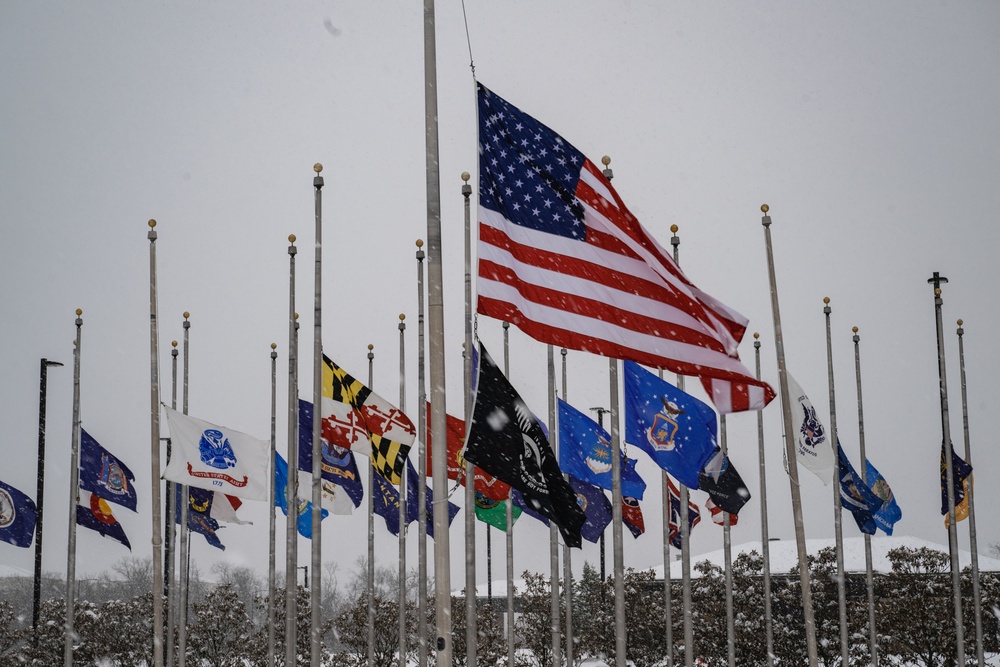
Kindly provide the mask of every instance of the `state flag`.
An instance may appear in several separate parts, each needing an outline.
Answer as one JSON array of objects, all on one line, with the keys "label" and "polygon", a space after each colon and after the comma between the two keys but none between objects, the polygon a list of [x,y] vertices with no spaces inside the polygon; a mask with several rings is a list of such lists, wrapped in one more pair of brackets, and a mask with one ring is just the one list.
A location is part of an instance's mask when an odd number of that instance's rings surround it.
[{"label": "state flag", "polygon": [[118,504],[136,512],[137,498],[134,484],[135,476],[125,464],[97,442],[87,431],[81,428],[80,435],[80,473],[79,482],[80,488],[87,491],[104,500]]},{"label": "state flag", "polygon": [[622,516],[623,524],[628,527],[634,538],[637,538],[644,533],[645,529],[643,515],[637,498],[623,496],[622,501]]},{"label": "state flag", "polygon": [[868,484],[872,491],[883,501],[883,505],[873,516],[876,525],[888,535],[892,536],[894,524],[903,518],[901,509],[898,505],[889,484],[869,460],[866,460]]},{"label": "state flag", "polygon": [[[351,449],[334,445],[324,435],[321,439],[321,474],[324,505],[331,509],[334,514],[347,515],[360,506],[364,496],[364,488],[354,454]],[[312,434],[313,406],[311,402],[299,399],[298,425],[299,437],[298,466],[301,471],[299,486],[311,487],[312,461]]]},{"label": "state flag", "polygon": [[[288,476],[288,468],[287,463],[280,454],[275,453],[275,484],[276,488],[275,499],[275,506],[280,508],[284,514],[288,516],[287,488]],[[294,498],[296,517],[297,532],[307,539],[312,539],[312,502],[303,499]],[[326,518],[330,514],[327,509],[321,507],[321,520]]]},{"label": "state flag", "polygon": [[568,479],[571,486],[577,495],[578,504],[585,514],[586,519],[581,529],[581,534],[583,538],[593,543],[598,542],[605,529],[612,522],[612,505],[602,490],[595,486],[570,475]]},{"label": "state flag", "polygon": [[32,499],[14,487],[0,481],[0,540],[24,548],[30,547],[32,543],[37,519],[37,507]]},{"label": "state flag", "polygon": [[841,507],[850,510],[860,530],[864,533],[870,535],[876,534],[877,526],[873,516],[882,508],[883,503],[882,499],[870,489],[856,472],[848,459],[842,447],[838,441],[838,462],[840,486]]}]

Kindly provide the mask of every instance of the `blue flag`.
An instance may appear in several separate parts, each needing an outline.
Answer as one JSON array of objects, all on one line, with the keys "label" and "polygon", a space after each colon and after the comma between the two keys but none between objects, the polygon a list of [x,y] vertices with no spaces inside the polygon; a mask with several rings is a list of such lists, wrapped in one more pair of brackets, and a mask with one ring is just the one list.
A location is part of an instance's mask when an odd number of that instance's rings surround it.
[{"label": "blue flag", "polygon": [[[954,499],[957,513],[965,498],[965,481],[973,473],[973,467],[957,455],[952,444],[950,447],[952,460]],[[941,499],[941,515],[948,515],[947,480],[944,442],[942,445],[940,463]],[[956,514],[956,519],[960,520]]]},{"label": "blue flag", "polygon": [[[399,510],[400,496],[399,491],[376,470],[372,476],[374,482],[372,491],[373,497],[373,509],[374,513],[384,518],[387,530],[394,535],[398,535],[400,530],[399,517]],[[407,524],[411,519],[409,509],[406,513]]]},{"label": "blue flag", "polygon": [[[217,534],[220,527],[218,521],[211,516],[212,507],[214,498],[214,492],[194,487],[188,486],[188,529],[192,532],[202,534],[205,538],[209,545],[224,551],[225,547],[221,542]],[[175,523],[180,523],[181,519],[182,486],[175,483]]]},{"label": "blue flag", "polygon": [[872,516],[877,527],[881,529],[888,535],[892,535],[894,524],[902,518],[902,513],[887,482],[871,462],[866,460],[866,474],[870,488],[883,502],[882,507]]},{"label": "blue flag", "polygon": [[883,500],[866,485],[850,463],[838,440],[838,459],[840,486],[840,492],[842,507],[851,511],[859,528],[864,533],[872,536],[876,531],[876,523],[873,516],[882,508]]},{"label": "blue flag", "polygon": [[[364,497],[364,489],[352,450],[333,445],[323,438],[321,444],[323,459],[321,466],[321,474],[322,478],[343,488],[353,503],[355,508],[359,507]],[[313,404],[300,398],[299,403],[299,452],[298,465],[300,471],[312,472],[312,432]]]},{"label": "blue flag", "polygon": [[80,488],[98,497],[135,511],[137,503],[137,496],[133,485],[135,477],[131,470],[116,457],[109,452],[84,430],[81,428],[80,453],[80,473],[79,482]]},{"label": "blue flag", "polygon": [[578,479],[574,475],[569,475],[569,483],[577,495],[577,503],[584,512],[586,519],[581,529],[581,534],[583,538],[593,543],[597,543],[606,528],[612,520],[612,506],[602,490],[594,485]]},{"label": "blue flag", "polygon": [[[408,522],[419,520],[418,510],[419,506],[419,480],[416,471],[411,462],[407,459],[407,518]],[[427,518],[426,531],[427,535],[434,539],[433,512],[433,489],[428,486],[426,490],[425,502]],[[460,507],[448,501],[448,520],[450,526]]]},{"label": "blue flag", "polygon": [[[288,515],[286,492],[288,481],[288,469],[287,462],[275,451],[275,506],[280,508],[284,514]],[[302,536],[308,539],[312,539],[312,503],[299,498],[297,502],[297,529]],[[325,519],[329,514],[328,510],[321,508],[321,519]]]},{"label": "blue flag", "polygon": [[[681,502],[679,490],[668,477],[669,508],[668,529],[668,537],[670,544],[679,549],[683,547],[683,534],[681,528]],[[690,538],[692,528],[700,522],[700,510],[689,498],[688,505],[688,534]]]},{"label": "blue flag", "polygon": [[[563,472],[598,487],[608,490],[612,490],[612,452],[610,435],[597,423],[559,398],[558,405],[559,450],[559,465]],[[642,500],[646,485],[635,469],[637,461],[628,459],[620,452],[622,495]]]},{"label": "blue flag", "polygon": [[699,475],[716,449],[717,419],[714,411],[707,405],[680,390],[633,362],[625,361],[623,365],[625,404],[625,441],[642,449],[661,467],[690,489],[699,489]]},{"label": "blue flag", "polygon": [[514,507],[521,509],[526,514],[548,526],[549,522],[548,518],[536,511],[526,503],[524,498],[518,490],[512,489],[511,497]]},{"label": "blue flag", "polygon": [[37,516],[36,506],[32,499],[15,488],[0,481],[0,541],[7,542],[15,546],[26,548],[31,546],[34,534]]}]

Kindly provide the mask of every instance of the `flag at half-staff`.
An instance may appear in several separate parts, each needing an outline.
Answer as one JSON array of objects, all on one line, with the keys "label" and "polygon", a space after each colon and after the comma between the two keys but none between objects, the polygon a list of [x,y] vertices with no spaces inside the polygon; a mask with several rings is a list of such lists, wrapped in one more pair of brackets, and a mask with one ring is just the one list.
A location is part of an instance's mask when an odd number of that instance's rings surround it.
[{"label": "flag at half-staff", "polygon": [[861,477],[852,466],[839,442],[838,443],[838,463],[840,486],[841,506],[851,512],[860,530],[864,533],[870,535],[876,534],[877,526],[873,516],[882,508],[883,500],[866,485]]},{"label": "flag at half-staff", "polygon": [[[302,499],[297,499],[297,506],[294,510],[296,515],[296,523],[299,534],[308,539],[312,539],[312,523],[311,518],[312,502]],[[275,452],[275,484],[277,489],[283,490],[287,487],[288,477],[288,468],[287,463],[281,455]],[[289,515],[286,494],[282,492],[275,494],[275,506],[280,508],[285,515]],[[330,514],[327,509],[321,507],[321,520],[326,518]]]},{"label": "flag at half-staff", "polygon": [[[612,459],[611,436],[602,426],[563,400],[558,399],[559,455],[560,468],[566,473],[603,489],[612,490]],[[646,485],[636,470],[636,460],[627,458],[620,453],[622,496],[642,500]]]},{"label": "flag at half-staff", "polygon": [[789,388],[796,452],[796,460],[820,479],[824,485],[828,485],[833,478],[835,463],[825,428],[818,417],[816,411],[808,397],[790,373],[786,373]]},{"label": "flag at half-staff", "polygon": [[[447,474],[449,479],[460,481],[465,486],[465,460],[462,453],[465,439],[465,422],[459,418],[446,414],[447,450]],[[505,501],[510,495],[510,486],[479,468],[474,466],[474,487],[475,491],[494,501]],[[430,404],[427,403],[427,475],[432,476],[432,455],[433,443],[430,426]]]},{"label": "flag at half-staff", "polygon": [[629,211],[602,171],[560,135],[478,83],[480,149],[478,313],[514,324],[540,342],[645,364],[700,378],[720,412],[732,412],[763,408],[776,395],[769,385],[756,379],[739,361],[737,350],[749,322],[741,315],[697,288]]},{"label": "flag at half-staff", "polygon": [[[416,469],[408,459],[407,464],[407,482],[406,486],[407,498],[407,515],[408,521],[416,521],[419,517],[419,481]],[[428,486],[426,490],[425,507],[428,515],[433,514],[434,490]],[[448,521],[449,527],[460,509],[461,508],[448,500]],[[426,523],[426,534],[433,539],[434,535],[433,521]]]},{"label": "flag at half-staff", "polygon": [[[196,487],[189,486],[187,489],[188,493],[188,527],[191,532],[203,535],[209,545],[224,551],[226,548],[222,543],[217,533],[221,527],[218,521],[213,515],[213,508],[215,500],[215,494],[210,491]],[[178,485],[175,487],[175,510],[174,515],[175,523],[181,523],[182,486]]]},{"label": "flag at half-staff", "polygon": [[410,419],[401,411],[353,377],[324,355],[322,379],[322,438],[332,444],[371,457],[373,466],[389,483],[398,485],[402,478],[404,463],[416,436],[416,430]]},{"label": "flag at half-staff", "polygon": [[253,500],[268,500],[271,478],[270,443],[230,428],[214,424],[183,414],[164,405],[173,448],[170,460],[163,474],[165,479],[181,484]]},{"label": "flag at half-staff", "polygon": [[710,498],[706,501],[706,507],[709,511],[713,522],[720,525],[724,523],[723,515],[728,514],[730,526],[736,525],[739,511],[750,499],[750,493],[738,471],[720,447],[708,461],[699,476],[699,489],[708,493]]},{"label": "flag at half-staff", "polygon": [[638,498],[622,496],[622,519],[623,523],[630,531],[636,539],[645,532],[644,520]]},{"label": "flag at half-staff", "polygon": [[[361,505],[364,495],[364,490],[353,452],[349,449],[332,444],[326,437],[321,437],[321,484],[323,504],[335,514],[348,515]],[[300,486],[308,487],[311,483],[312,461],[312,434],[313,404],[300,398],[299,403],[299,440],[298,463],[300,474]]]},{"label": "flag at half-staff", "polygon": [[[670,543],[676,548],[681,549],[683,545],[683,536],[681,526],[681,504],[680,491],[668,476],[669,501],[668,538]],[[688,500],[688,535],[690,539],[691,529],[700,522],[700,509],[692,502]]]},{"label": "flag at half-staff", "polygon": [[[973,467],[957,455],[952,444],[948,443],[951,453],[953,473],[953,488],[956,517],[956,521],[965,520],[969,515],[967,489],[972,479]],[[951,522],[948,513],[947,482],[945,456],[945,447],[942,443],[940,462],[941,491],[942,503],[942,513],[945,517],[945,526]]]},{"label": "flag at half-staff", "polygon": [[80,472],[79,476],[80,494],[76,514],[76,523],[120,542],[131,550],[130,542],[108,503],[112,503],[136,511],[137,499],[134,484],[135,476],[127,466],[90,436],[84,429],[80,430]]},{"label": "flag at half-staff", "polygon": [[581,534],[583,538],[593,543],[597,543],[605,530],[612,520],[612,505],[600,488],[579,479],[570,474],[568,480],[576,495],[578,504],[583,511],[586,519],[581,529]]},{"label": "flag at half-staff", "polygon": [[37,518],[37,511],[35,503],[31,498],[14,487],[0,481],[0,540],[18,547],[27,548],[31,546],[35,530]]},{"label": "flag at half-staff", "polygon": [[465,458],[520,492],[526,504],[539,513],[556,523],[566,544],[571,547],[581,547],[581,530],[586,518],[577,503],[576,494],[563,477],[549,443],[535,417],[480,342],[478,369],[472,421],[465,450]]},{"label": "flag at half-staff", "polygon": [[873,518],[878,528],[888,535],[892,535],[894,524],[902,519],[902,512],[887,481],[869,460],[866,460],[868,483],[871,489],[883,502],[882,507],[874,514]]}]

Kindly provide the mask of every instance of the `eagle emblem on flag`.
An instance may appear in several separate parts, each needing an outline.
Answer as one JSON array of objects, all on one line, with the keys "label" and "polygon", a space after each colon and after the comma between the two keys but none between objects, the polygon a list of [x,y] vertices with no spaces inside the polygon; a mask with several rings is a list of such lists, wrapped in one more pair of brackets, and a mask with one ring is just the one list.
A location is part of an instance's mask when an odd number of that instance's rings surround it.
[{"label": "eagle emblem on flag", "polygon": [[202,462],[211,467],[222,470],[235,467],[237,460],[231,444],[221,431],[214,429],[205,429],[199,441],[199,449]]},{"label": "eagle emblem on flag", "polygon": [[679,431],[679,426],[676,419],[679,415],[685,413],[676,404],[661,397],[663,405],[663,410],[655,415],[652,425],[647,430],[647,439],[655,451],[673,451],[676,446],[674,441]]},{"label": "eagle emblem on flag", "polygon": [[112,494],[121,495],[128,493],[128,480],[120,465],[114,460],[106,454],[102,453],[102,466],[100,478],[98,483]]}]

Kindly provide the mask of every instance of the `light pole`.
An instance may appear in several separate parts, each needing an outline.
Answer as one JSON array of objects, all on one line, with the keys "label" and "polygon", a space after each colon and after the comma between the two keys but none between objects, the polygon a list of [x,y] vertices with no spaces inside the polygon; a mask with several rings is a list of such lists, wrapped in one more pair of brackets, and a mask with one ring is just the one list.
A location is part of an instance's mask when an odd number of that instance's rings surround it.
[{"label": "light pole", "polygon": [[32,628],[36,631],[34,636],[37,640],[37,626],[39,618],[39,613],[41,588],[43,505],[44,493],[46,410],[47,380],[47,368],[52,367],[59,367],[64,365],[60,362],[52,361],[42,358],[40,364],[39,419],[37,457],[36,526],[33,595]]}]

